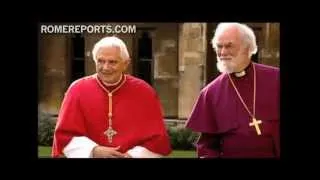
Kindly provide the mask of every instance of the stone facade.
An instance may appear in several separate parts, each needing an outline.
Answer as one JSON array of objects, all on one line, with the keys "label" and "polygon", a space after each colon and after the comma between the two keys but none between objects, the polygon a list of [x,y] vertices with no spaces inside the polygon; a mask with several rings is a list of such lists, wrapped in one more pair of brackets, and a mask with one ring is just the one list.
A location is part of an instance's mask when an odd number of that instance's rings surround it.
[{"label": "stone facade", "polygon": [[53,114],[55,114],[58,112],[60,104],[68,85],[69,73],[68,67],[69,57],[68,37],[64,35],[47,35],[40,37],[39,42],[39,79],[38,78],[39,86],[39,93],[38,97],[39,101],[39,108],[43,111]]},{"label": "stone facade", "polygon": [[178,109],[179,109],[178,116],[179,119],[186,119],[190,113],[202,87],[204,82],[204,75],[206,56],[206,23],[186,23],[180,24],[179,43],[179,91],[178,100],[179,104]]},{"label": "stone facade", "polygon": [[[157,92],[163,107],[165,118],[186,119],[189,115],[201,89],[218,75],[215,65],[216,57],[215,53],[210,42],[217,24],[218,23],[121,23],[126,24],[136,25],[136,33],[132,34],[115,34],[126,41],[132,61],[126,73],[137,75],[142,72],[146,72],[150,75],[149,79],[151,84]],[[57,115],[65,92],[71,82],[72,70],[72,50],[71,35],[40,35],[39,42],[40,47],[39,52],[39,106],[40,110]],[[264,64],[268,64],[274,66],[279,66],[280,62],[280,23],[248,23],[255,31],[259,49],[256,61]],[[84,74],[89,75],[95,73],[95,67],[91,53],[93,46],[104,34],[83,34],[84,46]],[[152,57],[148,60],[150,68],[142,71],[139,63],[144,59],[138,54],[139,43],[144,33],[149,34],[152,47]]]}]

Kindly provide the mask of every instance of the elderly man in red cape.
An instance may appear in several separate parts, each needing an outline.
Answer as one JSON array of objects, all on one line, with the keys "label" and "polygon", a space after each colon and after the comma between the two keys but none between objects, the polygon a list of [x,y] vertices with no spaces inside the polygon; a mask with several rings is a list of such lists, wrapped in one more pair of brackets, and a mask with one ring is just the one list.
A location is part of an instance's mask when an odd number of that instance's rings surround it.
[{"label": "elderly man in red cape", "polygon": [[171,151],[170,143],[163,119],[161,105],[156,93],[152,87],[142,80],[124,73],[129,64],[130,58],[127,48],[123,41],[116,37],[106,37],[97,42],[92,51],[97,73],[77,80],[71,84],[66,93],[60,110],[55,130],[52,151],[52,157],[83,158],[124,158],[128,157],[137,158],[155,158],[168,155]]},{"label": "elderly man in red cape", "polygon": [[217,69],[223,73],[210,83],[202,91],[185,126],[201,133],[197,143],[197,153],[200,158],[267,158],[280,156],[279,119],[279,99],[280,87],[279,68],[251,62],[251,56],[257,52],[256,39],[253,30],[244,24],[236,23],[220,23],[216,29],[212,44],[217,54]]}]

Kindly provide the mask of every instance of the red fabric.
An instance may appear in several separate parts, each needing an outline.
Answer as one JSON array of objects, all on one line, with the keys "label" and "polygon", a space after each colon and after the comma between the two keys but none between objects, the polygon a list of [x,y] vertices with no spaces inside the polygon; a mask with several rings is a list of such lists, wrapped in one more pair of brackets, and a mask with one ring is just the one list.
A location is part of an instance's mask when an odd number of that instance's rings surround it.
[{"label": "red fabric", "polygon": [[166,131],[160,102],[155,92],[147,83],[132,76],[126,74],[126,82],[117,91],[113,93],[112,104],[113,115],[112,122],[113,129],[117,130],[117,134],[113,138],[113,142],[109,143],[107,138],[104,133],[108,126],[108,93],[100,86],[95,75],[83,78],[73,83],[68,90],[63,101],[59,115],[55,132],[52,153],[52,157],[57,157],[62,154],[63,149],[74,136],[85,136],[100,145],[113,147],[120,146],[120,151],[124,153],[135,146],[142,146],[156,153],[167,155],[171,152],[170,141]]},{"label": "red fabric", "polygon": [[106,86],[101,80],[102,79],[97,78],[101,85],[105,88],[110,92],[117,88],[117,87],[121,85],[121,84],[124,80],[123,76],[120,81],[121,82],[119,82],[115,85],[110,86]]}]

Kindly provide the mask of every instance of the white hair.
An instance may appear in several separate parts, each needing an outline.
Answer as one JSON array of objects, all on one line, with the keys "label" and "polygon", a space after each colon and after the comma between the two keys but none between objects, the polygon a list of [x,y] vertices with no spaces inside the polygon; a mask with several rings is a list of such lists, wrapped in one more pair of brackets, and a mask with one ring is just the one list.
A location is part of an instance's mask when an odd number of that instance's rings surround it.
[{"label": "white hair", "polygon": [[129,60],[130,56],[129,55],[128,50],[125,44],[122,40],[117,37],[113,36],[109,36],[111,37],[105,37],[98,41],[94,46],[92,51],[93,59],[97,64],[97,54],[100,48],[105,47],[118,47],[120,50],[120,55],[123,60]]},{"label": "white hair", "polygon": [[216,49],[216,40],[219,35],[227,29],[231,27],[236,27],[239,31],[243,41],[244,41],[245,44],[249,46],[249,55],[251,56],[257,53],[257,49],[258,49],[256,42],[256,37],[253,30],[248,26],[246,24],[236,23],[219,23],[217,27],[213,38],[211,42],[214,49]]}]

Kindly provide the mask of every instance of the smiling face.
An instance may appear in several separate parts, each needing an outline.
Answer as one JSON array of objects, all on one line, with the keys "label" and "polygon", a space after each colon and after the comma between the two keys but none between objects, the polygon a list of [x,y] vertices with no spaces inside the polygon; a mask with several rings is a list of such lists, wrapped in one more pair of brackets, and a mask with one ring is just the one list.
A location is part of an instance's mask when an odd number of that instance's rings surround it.
[{"label": "smiling face", "polygon": [[109,47],[101,47],[98,51],[96,57],[96,69],[98,76],[104,83],[108,84],[112,84],[117,82],[120,80],[121,76],[126,70],[129,64],[129,60],[123,59],[120,54],[120,48],[115,46],[111,46]]}]

